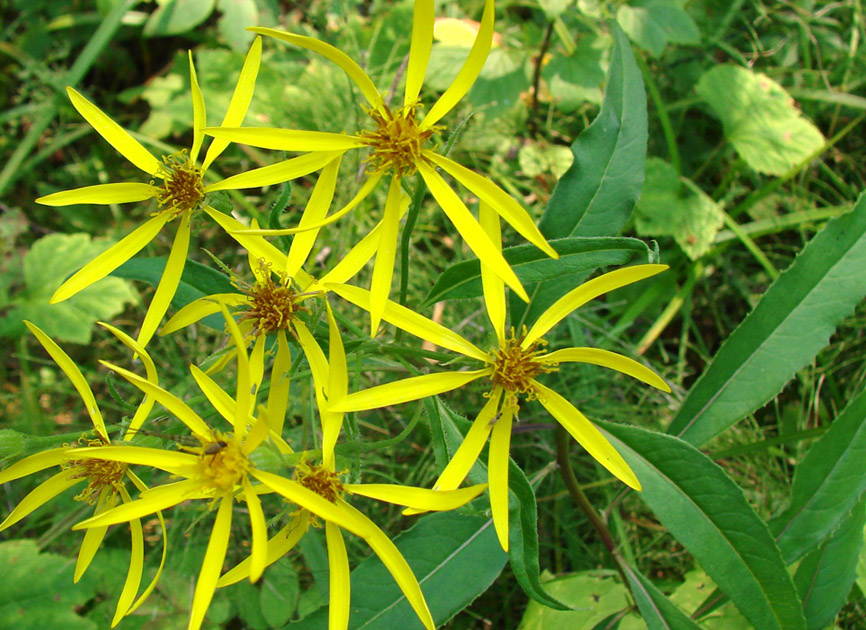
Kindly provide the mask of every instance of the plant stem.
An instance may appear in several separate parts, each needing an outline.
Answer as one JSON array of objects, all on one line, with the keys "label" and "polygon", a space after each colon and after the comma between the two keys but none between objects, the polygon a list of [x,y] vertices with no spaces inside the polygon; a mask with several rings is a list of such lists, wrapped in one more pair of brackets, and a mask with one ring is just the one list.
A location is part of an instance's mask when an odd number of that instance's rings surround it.
[{"label": "plant stem", "polygon": [[[417,179],[408,211],[406,221],[402,233],[400,251],[401,262],[400,275],[400,285],[399,304],[404,307],[407,301],[408,289],[409,253],[412,232],[414,228],[423,198],[424,194],[424,183],[421,177],[417,175]],[[398,328],[395,338],[395,343],[399,343],[403,332]]]}]

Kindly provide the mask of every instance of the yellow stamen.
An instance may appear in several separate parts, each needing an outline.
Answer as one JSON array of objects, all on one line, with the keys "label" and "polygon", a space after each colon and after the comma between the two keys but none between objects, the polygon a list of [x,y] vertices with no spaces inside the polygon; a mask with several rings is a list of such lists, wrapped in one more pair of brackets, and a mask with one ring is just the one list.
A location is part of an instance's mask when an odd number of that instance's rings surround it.
[{"label": "yellow stamen", "polygon": [[[123,479],[126,469],[126,465],[118,462],[93,458],[87,458],[79,460],[71,460],[63,466],[71,472],[71,478],[82,478],[88,480],[88,485],[74,499],[78,501],[84,501],[90,504],[94,504],[104,488],[111,487],[113,492],[119,491],[123,484]],[[99,447],[108,444],[100,438],[94,439],[87,439],[82,437],[78,442],[86,447]]]},{"label": "yellow stamen", "polygon": [[156,197],[158,203],[162,211],[172,213],[175,217],[183,212],[197,209],[205,196],[204,187],[202,180],[203,171],[188,160],[186,149],[173,154],[162,156],[162,163],[155,175],[163,180]]},{"label": "yellow stamen", "polygon": [[311,465],[304,462],[299,462],[295,468],[295,475],[296,479],[301,485],[322,497],[333,503],[336,502],[337,498],[342,496],[344,492],[343,486],[339,479],[339,474],[319,465]]},{"label": "yellow stamen", "polygon": [[214,431],[211,441],[203,442],[200,447],[183,449],[200,456],[196,478],[204,487],[213,491],[214,496],[223,496],[234,492],[240,485],[249,467],[249,461],[241,446],[236,444],[230,434]]},{"label": "yellow stamen", "polygon": [[516,337],[514,329],[511,329],[510,338],[506,340],[504,345],[497,350],[491,352],[493,368],[491,379],[494,385],[501,387],[509,393],[513,404],[516,405],[517,394],[524,394],[531,400],[537,397],[537,391],[533,381],[538,374],[553,372],[559,369],[554,365],[538,359],[546,353],[542,348],[546,345],[545,341],[540,339],[531,344],[528,348],[522,348],[521,343],[526,334],[525,326],[520,337]]},{"label": "yellow stamen", "polygon": [[416,103],[400,108],[393,112],[383,105],[381,109],[371,109],[367,111],[377,127],[372,131],[366,131],[359,134],[364,144],[372,148],[372,153],[367,159],[374,171],[379,172],[392,171],[394,175],[401,176],[410,175],[415,172],[417,162],[422,159],[422,150],[425,142],[440,128],[436,126],[423,130],[419,129],[415,113]]},{"label": "yellow stamen", "polygon": [[280,284],[275,283],[271,276],[271,264],[260,260],[261,278],[256,284],[239,286],[247,295],[247,303],[243,308],[239,321],[249,320],[253,321],[253,334],[257,336],[261,334],[268,334],[281,329],[291,331],[290,325],[292,320],[300,310],[306,310],[301,305],[300,295],[292,286],[292,279],[285,273],[280,274]]}]

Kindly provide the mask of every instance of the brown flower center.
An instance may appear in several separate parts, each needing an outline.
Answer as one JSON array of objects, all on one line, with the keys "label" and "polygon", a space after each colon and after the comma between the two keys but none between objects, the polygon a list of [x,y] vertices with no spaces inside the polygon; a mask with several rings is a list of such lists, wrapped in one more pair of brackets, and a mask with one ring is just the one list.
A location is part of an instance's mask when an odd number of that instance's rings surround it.
[{"label": "brown flower center", "polygon": [[185,150],[173,154],[162,156],[162,163],[155,175],[163,180],[156,197],[157,201],[163,212],[170,212],[175,216],[185,211],[196,210],[205,196],[202,178],[203,174],[202,170],[190,162]]},{"label": "brown flower center", "polygon": [[304,462],[299,462],[295,468],[295,476],[297,481],[304,487],[333,503],[344,493],[344,489],[338,474],[320,465],[311,465]]},{"label": "brown flower center", "polygon": [[290,331],[290,325],[292,320],[300,310],[306,310],[301,304],[301,294],[292,287],[292,279],[285,274],[281,274],[281,282],[278,284],[272,279],[270,265],[261,260],[260,265],[261,270],[260,279],[253,285],[246,285],[238,286],[247,294],[247,303],[242,306],[240,321],[250,320],[253,324],[253,334],[257,336],[261,334],[268,334],[282,329]]},{"label": "brown flower center", "polygon": [[515,332],[512,328],[510,338],[497,350],[492,352],[493,373],[491,379],[494,385],[501,387],[515,399],[518,394],[525,394],[530,400],[535,398],[537,394],[534,380],[539,374],[553,372],[558,369],[555,365],[545,362],[541,358],[545,353],[542,348],[546,345],[545,341],[539,339],[526,348],[521,347],[521,343],[527,333],[525,329],[519,338],[515,337]]},{"label": "brown flower center", "polygon": [[[76,496],[75,500],[94,504],[104,488],[111,488],[112,493],[118,491],[123,485],[123,479],[126,469],[126,465],[118,462],[93,458],[84,458],[76,460],[70,460],[65,466],[71,473],[70,477],[74,479],[80,478],[87,479],[88,483],[84,490]],[[78,442],[87,447],[99,447],[108,444],[101,439],[82,439]]]},{"label": "brown flower center", "polygon": [[392,113],[388,107],[383,105],[382,110],[372,109],[367,112],[373,120],[376,128],[359,134],[364,144],[372,148],[372,153],[367,159],[374,171],[383,172],[390,171],[399,176],[411,175],[415,172],[417,162],[422,159],[422,150],[425,143],[439,128],[435,126],[424,130],[419,128],[415,113],[416,103],[398,109]]}]

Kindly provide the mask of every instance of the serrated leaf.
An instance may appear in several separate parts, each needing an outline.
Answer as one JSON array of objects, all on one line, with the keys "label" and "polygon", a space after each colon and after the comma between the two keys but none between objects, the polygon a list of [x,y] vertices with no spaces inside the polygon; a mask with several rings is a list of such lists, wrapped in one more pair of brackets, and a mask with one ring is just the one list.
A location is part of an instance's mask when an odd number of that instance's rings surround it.
[{"label": "serrated leaf", "polygon": [[800,163],[823,146],[824,139],[820,131],[795,108],[793,100],[780,85],[765,75],[735,65],[718,65],[706,72],[697,83],[695,90],[721,119],[726,136],[743,159],[756,171],[772,175],[781,175]]},{"label": "serrated leaf", "polygon": [[571,606],[573,610],[560,611],[551,609],[534,601],[530,601],[517,630],[590,630],[607,617],[628,607],[627,589],[611,575],[604,575],[594,571],[589,571],[557,577],[547,572],[542,575],[543,586],[550,592]]},{"label": "serrated leaf", "polygon": [[676,0],[642,0],[629,5],[622,4],[617,12],[617,22],[635,43],[654,57],[660,57],[668,43],[688,45],[700,45],[700,32],[695,22],[682,7],[683,2]]},{"label": "serrated leaf", "polygon": [[866,293],[866,196],[862,196],[853,210],[832,220],[808,243],[789,268],[772,284],[756,307],[722,345],[713,360],[690,390],[668,431],[695,445],[702,445],[771,399],[800,368],[807,364],[828,341],[839,322],[853,310]]},{"label": "serrated leaf", "polygon": [[[653,262],[654,254],[646,244],[639,240],[625,237],[600,237],[596,238],[569,238],[547,241],[561,257],[557,260],[552,259],[533,245],[523,245],[504,249],[503,255],[524,285],[576,274],[585,275],[602,266],[621,265],[637,258],[649,262]],[[482,295],[479,260],[475,259],[450,266],[440,276],[423,303],[427,305],[443,300],[473,298]]]},{"label": "serrated leaf", "polygon": [[651,581],[638,571],[627,565],[624,565],[625,574],[640,612],[647,624],[648,630],[699,630],[699,626],[694,622],[661,592],[655,586]]},{"label": "serrated leaf", "polygon": [[862,497],[853,510],[829,539],[803,559],[798,567],[794,580],[803,603],[808,630],[819,630],[830,625],[846,600],[856,577],[857,561],[863,545],[863,534],[866,523],[866,502]]},{"label": "serrated leaf", "polygon": [[[395,538],[395,543],[410,565],[421,586],[437,626],[443,624],[470,603],[488,587],[499,574],[505,561],[505,555],[499,546],[491,520],[450,512],[434,514],[420,518],[415,526]],[[351,589],[352,601],[349,628],[353,630],[423,630],[423,625],[404,597],[388,571],[376,556],[371,556],[359,564],[351,573]],[[327,626],[328,610],[322,609],[300,621],[288,625],[286,630],[318,630]]]},{"label": "serrated leaf", "polygon": [[271,628],[282,626],[288,622],[296,609],[300,593],[299,577],[292,563],[288,557],[284,557],[269,567],[262,580],[259,602],[263,616]]},{"label": "serrated leaf", "polygon": [[637,495],[653,510],[659,520],[688,550],[755,628],[766,630],[800,630],[805,628],[805,621],[796,590],[769,530],[747,502],[742,491],[712,460],[692,446],[678,438],[633,427],[599,422],[641,482],[644,490]]},{"label": "serrated leaf", "polygon": [[213,11],[215,4],[215,0],[169,0],[151,14],[142,31],[146,37],[174,35],[190,31],[207,19]]},{"label": "serrated leaf", "polygon": [[707,252],[715,236],[724,223],[722,208],[695,185],[679,175],[672,165],[658,158],[648,158],[646,166],[646,178],[640,198],[634,210],[636,232],[642,236],[672,236],[689,257],[694,261]]}]

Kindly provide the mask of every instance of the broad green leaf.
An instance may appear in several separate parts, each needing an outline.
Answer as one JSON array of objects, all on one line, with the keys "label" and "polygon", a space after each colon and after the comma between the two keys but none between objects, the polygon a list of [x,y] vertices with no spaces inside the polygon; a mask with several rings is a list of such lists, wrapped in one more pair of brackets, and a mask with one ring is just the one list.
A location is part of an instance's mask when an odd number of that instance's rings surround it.
[{"label": "broad green leaf", "polygon": [[672,236],[691,260],[695,260],[707,252],[716,234],[724,222],[722,208],[694,184],[679,175],[672,165],[658,158],[648,158],[646,166],[646,180],[639,200],[634,211],[636,232],[642,236]]},{"label": "broad green leaf", "polygon": [[109,320],[122,311],[126,305],[138,301],[128,282],[117,278],[104,278],[64,301],[56,304],[49,304],[50,297],[68,276],[107,248],[111,243],[93,242],[88,234],[51,234],[36,241],[24,257],[23,266],[25,289],[22,294],[11,298],[15,306],[5,319],[15,325],[4,330],[2,334],[25,335],[21,320],[26,319],[37,325],[47,334],[57,340],[85,344],[90,342],[95,322],[102,319]]},{"label": "broad green leaf", "polygon": [[820,131],[801,115],[788,93],[777,83],[765,75],[735,65],[717,65],[705,73],[696,85],[696,91],[720,118],[727,138],[742,158],[756,171],[772,175],[781,175],[800,163],[824,145],[824,139]]},{"label": "broad green leaf", "polygon": [[631,6],[622,4],[617,12],[617,22],[637,45],[648,52],[654,57],[660,57],[668,43],[696,46],[700,44],[700,32],[694,21],[682,7],[682,0],[639,0]]},{"label": "broad green leaf", "polygon": [[633,427],[599,422],[644,486],[638,495],[653,511],[659,520],[688,550],[755,628],[766,630],[796,630],[806,628],[803,613],[795,588],[783,562],[781,554],[766,525],[756,514],[746,500],[741,489],[710,459],[691,445],[677,438]]},{"label": "broad green leaf", "polygon": [[545,174],[551,174],[558,179],[566,172],[573,162],[573,154],[568,147],[560,145],[544,143],[527,143],[522,146],[518,153],[518,161],[523,174],[530,179]]},{"label": "broad green leaf", "polygon": [[82,617],[76,612],[85,602],[93,597],[93,593],[82,585],[74,586],[72,581],[74,565],[68,558],[50,553],[41,553],[34,540],[13,540],[0,543],[0,564],[3,568],[3,579],[0,585],[0,627],[18,630],[96,630],[97,625],[89,619]]},{"label": "broad green leaf", "polygon": [[703,630],[741,630],[750,626],[748,622],[733,605],[716,587],[715,583],[701,569],[695,569],[684,575],[684,582],[677,586],[669,596],[669,600],[680,609],[691,611],[703,610],[703,603],[709,598],[714,598],[715,594],[724,600],[709,612],[703,613],[699,620],[700,626]]},{"label": "broad green leaf", "polygon": [[573,112],[587,102],[601,104],[603,95],[602,89],[605,84],[605,77],[608,68],[612,41],[609,36],[586,33],[581,35],[572,54],[557,53],[542,67],[542,77],[547,83],[549,91],[558,109],[564,112]]},{"label": "broad green leaf", "polygon": [[269,567],[262,579],[259,603],[262,613],[270,628],[274,628],[286,624],[293,615],[298,603],[300,591],[299,577],[289,557],[284,557]]},{"label": "broad green leaf", "polygon": [[221,15],[217,22],[218,29],[231,48],[240,52],[245,52],[254,38],[254,34],[246,30],[247,27],[259,25],[257,4],[255,0],[217,0],[217,8]]},{"label": "broad green leaf", "polygon": [[866,197],[862,196],[853,210],[830,221],[805,247],[792,264],[770,287],[755,308],[723,344],[710,364],[690,390],[668,431],[699,447],[771,399],[799,369],[808,363],[827,342],[839,322],[853,310],[866,293]]},{"label": "broad green leaf", "polygon": [[[642,262],[656,262],[656,254],[641,240],[623,237],[597,237],[593,238],[568,238],[548,241],[561,257],[557,260],[552,259],[533,245],[522,245],[505,249],[503,255],[524,285],[531,283],[537,283],[572,274],[587,274],[602,266],[623,265],[637,258]],[[479,260],[475,259],[452,265],[443,272],[424,301],[425,306],[442,300],[472,298],[482,295]]]},{"label": "broad green leaf", "polygon": [[624,609],[629,605],[626,588],[608,572],[589,571],[556,577],[545,571],[541,578],[545,589],[571,606],[573,610],[554,610],[534,601],[530,601],[517,630],[590,630],[607,617]]},{"label": "broad green leaf", "polygon": [[809,630],[819,630],[831,624],[847,598],[856,577],[857,563],[860,552],[863,547],[863,534],[866,523],[866,502],[861,498],[857,505],[831,537],[803,559],[797,569],[794,580],[803,603],[804,610]]},{"label": "broad green leaf", "polygon": [[259,589],[248,581],[242,581],[232,586],[229,592],[231,596],[231,601],[237,612],[237,616],[242,621],[244,630],[268,630],[273,627],[266,619],[263,615],[263,611],[259,602]]},{"label": "broad green leaf", "polygon": [[492,49],[479,76],[465,98],[475,107],[483,110],[486,117],[495,118],[521,101],[521,94],[530,88],[530,68],[525,50],[497,47]]},{"label": "broad green leaf", "polygon": [[144,27],[142,32],[147,37],[174,35],[191,31],[210,16],[214,8],[215,0],[169,0],[153,12]]},{"label": "broad green leaf", "polygon": [[699,626],[658,590],[652,582],[638,571],[629,566],[624,564],[625,573],[637,605],[646,623],[649,630],[698,630]]},{"label": "broad green leaf", "polygon": [[848,515],[866,490],[866,477],[863,473],[863,462],[866,457],[866,391],[849,402],[824,435],[814,443],[796,469],[791,490],[791,502],[787,510],[770,523],[787,564],[791,564],[813,549],[831,534]]},{"label": "broad green leaf", "polygon": [[[424,592],[429,607],[437,625],[445,623],[487,589],[499,574],[505,561],[505,555],[499,546],[491,520],[450,512],[432,514],[420,518],[415,526],[395,538],[394,542],[409,563]],[[351,573],[351,591],[352,601],[349,628],[353,630],[423,630],[423,626],[388,571],[375,555],[360,563]],[[327,626],[328,609],[322,609],[302,620],[288,625],[285,630],[319,630]]]}]

